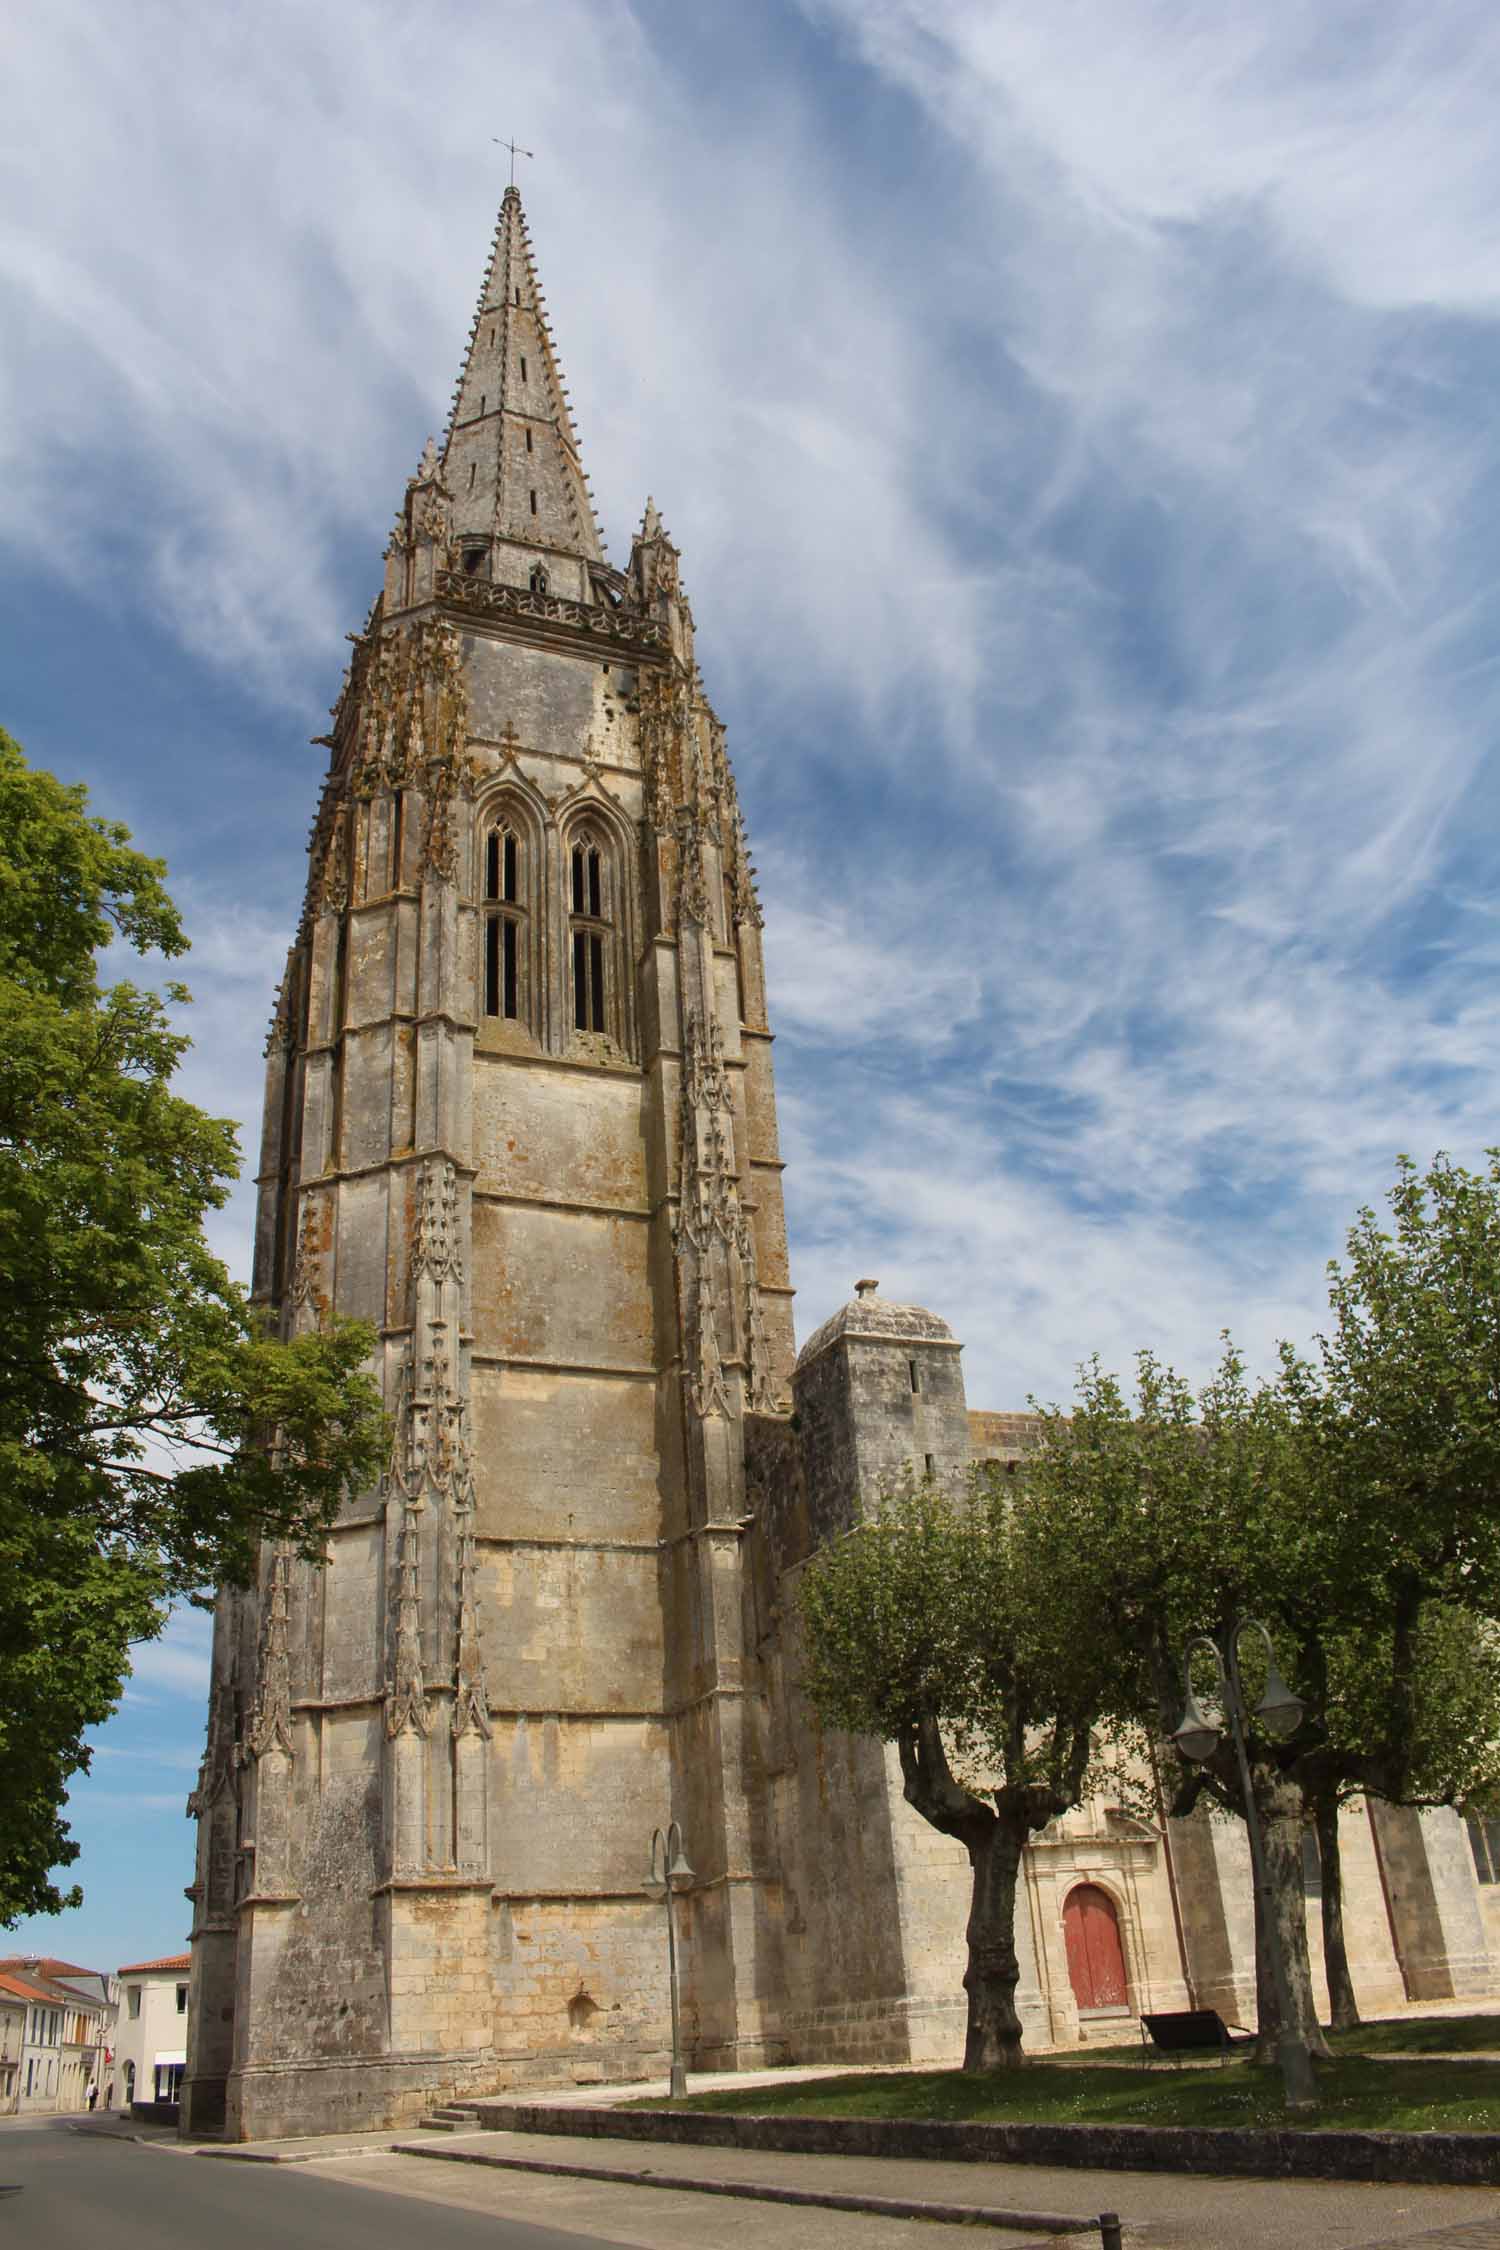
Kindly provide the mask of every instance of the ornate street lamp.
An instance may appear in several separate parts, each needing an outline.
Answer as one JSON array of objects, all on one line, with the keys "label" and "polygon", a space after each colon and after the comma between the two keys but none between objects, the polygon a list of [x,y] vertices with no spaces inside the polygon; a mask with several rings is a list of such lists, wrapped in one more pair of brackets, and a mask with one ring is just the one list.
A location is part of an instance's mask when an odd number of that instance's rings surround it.
[{"label": "ornate street lamp", "polygon": [[686,2079],[681,2047],[678,1960],[675,1927],[674,1895],[687,1890],[696,1878],[684,1855],[680,1824],[673,1819],[665,1831],[657,1827],[652,1836],[650,1871],[645,1887],[647,1895],[664,1901],[667,1922],[672,2044],[670,2083],[671,2098],[683,2098],[686,2093]]},{"label": "ornate street lamp", "polygon": [[1318,2096],[1311,2055],[1295,2027],[1289,1972],[1270,1893],[1263,1836],[1253,1791],[1247,1747],[1243,1688],[1238,1659],[1239,1641],[1246,1630],[1258,1633],[1266,1649],[1267,1669],[1264,1691],[1253,1715],[1271,1736],[1284,1739],[1293,1733],[1304,1717],[1304,1706],[1279,1675],[1269,1631],[1259,1620],[1240,1616],[1229,1628],[1222,1643],[1203,1635],[1189,1642],[1183,1654],[1183,1715],[1171,1738],[1185,1760],[1199,1765],[1215,1754],[1222,1732],[1201,1709],[1191,1688],[1190,1665],[1195,1650],[1206,1649],[1213,1656],[1238,1762],[1260,1924],[1269,1952],[1280,2017],[1279,2057],[1288,2109],[1296,2111],[1317,2107]]}]

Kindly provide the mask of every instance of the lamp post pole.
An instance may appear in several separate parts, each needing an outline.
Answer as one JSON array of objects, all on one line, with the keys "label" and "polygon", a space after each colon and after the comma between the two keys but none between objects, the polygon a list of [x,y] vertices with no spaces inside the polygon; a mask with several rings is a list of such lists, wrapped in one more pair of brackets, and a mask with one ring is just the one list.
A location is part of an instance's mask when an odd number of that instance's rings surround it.
[{"label": "lamp post pole", "polygon": [[1239,1640],[1246,1629],[1260,1633],[1269,1658],[1266,1688],[1256,1714],[1270,1727],[1291,1734],[1303,1718],[1303,1706],[1278,1677],[1270,1635],[1259,1619],[1236,1618],[1225,1636],[1224,1646],[1204,1635],[1189,1642],[1184,1652],[1184,1716],[1173,1737],[1183,1756],[1198,1764],[1209,1758],[1218,1744],[1219,1732],[1198,1709],[1187,1670],[1195,1649],[1207,1649],[1213,1656],[1236,1755],[1244,1803],[1256,1905],[1269,1956],[1280,2019],[1278,2049],[1287,2107],[1295,2112],[1316,2108],[1319,2099],[1311,2056],[1295,2025],[1290,1977],[1268,1877],[1264,1838],[1253,1790],[1238,1653]]},{"label": "lamp post pole", "polygon": [[650,1873],[646,1887],[648,1895],[662,1897],[667,1919],[671,2028],[670,2096],[675,2100],[686,2095],[686,2079],[681,2044],[679,1982],[675,1921],[674,1893],[686,1890],[694,1879],[693,1871],[685,1859],[680,1824],[673,1819],[664,1831],[657,1827],[652,1836]]}]

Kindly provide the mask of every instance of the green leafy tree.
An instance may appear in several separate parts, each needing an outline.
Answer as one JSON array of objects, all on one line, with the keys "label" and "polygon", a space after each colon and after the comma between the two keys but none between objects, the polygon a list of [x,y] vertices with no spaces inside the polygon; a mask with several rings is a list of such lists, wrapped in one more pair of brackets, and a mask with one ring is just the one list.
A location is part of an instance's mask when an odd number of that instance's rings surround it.
[{"label": "green leafy tree", "polygon": [[[1294,1441],[1295,1417],[1283,1386],[1248,1387],[1239,1358],[1227,1345],[1215,1377],[1200,1394],[1147,1353],[1139,1356],[1134,1400],[1094,1362],[1081,1371],[1078,1397],[1068,1411],[1044,1410],[1043,1441],[1027,1466],[1046,1569],[1062,1591],[1065,1606],[1106,1619],[1111,1636],[1128,1654],[1109,1685],[1107,1711],[1113,1722],[1169,1736],[1182,1707],[1182,1653],[1195,1636],[1222,1637],[1241,1612],[1263,1616],[1279,1637],[1288,1629],[1285,1612],[1269,1599],[1279,1564],[1287,1582],[1306,1584],[1317,1559],[1314,1527],[1302,1506],[1301,1456]],[[1322,1741],[1310,1719],[1289,1744],[1250,1734],[1250,1762],[1274,1906],[1289,1961],[1298,2028],[1316,2053],[1324,2047],[1313,2004],[1302,1904],[1301,1847],[1307,1809],[1294,1761]],[[1236,1763],[1227,1735],[1204,1767],[1185,1768],[1174,1811],[1187,1812],[1204,1792],[1230,1812],[1245,1815]],[[1272,2054],[1277,2026],[1274,2002],[1264,1993],[1259,2038]]]},{"label": "green leafy tree", "polygon": [[[1496,1661],[1496,1629],[1485,1619],[1443,1602],[1425,1604],[1415,1637],[1415,1670],[1420,1686],[1414,1704],[1403,1803],[1431,1805],[1491,1801],[1500,1782],[1500,1667]],[[1358,2027],[1360,2016],[1349,1965],[1343,1918],[1343,1886],[1338,1817],[1341,1804],[1362,1793],[1360,1781],[1333,1773],[1309,1793],[1321,1871],[1320,1906],[1330,2026],[1339,2031]],[[1343,1741],[1378,1742],[1386,1715],[1385,1702],[1389,1657],[1382,1635],[1344,1637],[1330,1667],[1337,1702],[1329,1720],[1330,1736]]]},{"label": "green leafy tree", "polygon": [[[1495,1786],[1494,1619],[1500,1599],[1500,1154],[1491,1149],[1485,1172],[1470,1172],[1441,1153],[1423,1176],[1409,1157],[1399,1158],[1387,1226],[1365,1206],[1348,1234],[1345,1262],[1329,1264],[1331,1329],[1318,1339],[1320,1384],[1311,1406],[1324,1504],[1355,1530],[1364,1576],[1389,1616],[1396,1643],[1390,1689],[1408,1708],[1397,1713],[1409,1751],[1404,1801],[1436,1803],[1492,1794]],[[1334,2023],[1343,2028],[1358,2020],[1342,1939],[1336,1816],[1325,1790],[1314,1809],[1323,1856],[1325,1945]],[[1366,1639],[1346,1652],[1344,1671],[1361,1728],[1371,1731],[1369,1647]],[[1377,1702],[1389,1690],[1377,1679]]]},{"label": "green leafy tree", "polygon": [[342,1501],[378,1474],[384,1427],[377,1388],[364,1369],[374,1337],[351,1323],[280,1341],[257,1326],[245,1295],[203,1240],[204,1215],[223,1202],[239,1165],[233,1128],[174,1094],[170,1082],[189,1040],[168,1014],[189,997],[175,982],[158,993],[100,979],[100,956],[115,945],[174,958],[187,944],[159,863],[136,852],[124,827],[89,816],[84,791],[30,768],[13,739],[0,735],[0,1383],[0,1922],[77,1902],[50,1878],[78,1855],[60,1814],[69,1776],[89,1763],[84,1734],[116,1706],[131,1643],[158,1630],[170,1599],[249,1574],[263,1539],[281,1535],[313,1554]]},{"label": "green leafy tree", "polygon": [[[1406,1803],[1451,1800],[1488,1775],[1500,1706],[1500,1662],[1473,1606],[1483,1598],[1489,1528],[1462,1520],[1482,1508],[1477,1488],[1452,1495],[1446,1533],[1429,1520],[1438,1482],[1411,1462],[1425,1505],[1406,1514],[1369,1470],[1372,1453],[1392,1470],[1398,1456],[1372,1385],[1361,1401],[1326,1343],[1317,1365],[1284,1348],[1275,1380],[1252,1387],[1228,1344],[1214,1378],[1196,1397],[1181,1377],[1142,1354],[1133,1402],[1094,1364],[1083,1370],[1078,1401],[1067,1414],[1051,1410],[1031,1471],[1052,1571],[1067,1586],[1070,1607],[1096,1605],[1135,1660],[1120,1672],[1111,1705],[1116,1717],[1170,1733],[1181,1707],[1181,1653],[1196,1635],[1223,1638],[1241,1614],[1263,1618],[1305,1709],[1302,1723],[1286,1741],[1250,1730],[1252,1788],[1263,1831],[1274,1921],[1288,1962],[1296,2031],[1315,2055],[1327,2052],[1314,2006],[1303,1902],[1301,1849],[1308,1822],[1317,1825],[1334,1891],[1324,1910],[1341,1936],[1336,1806],[1355,1791]],[[1242,1818],[1246,1809],[1228,1735],[1205,1767],[1185,1768],[1176,1810],[1187,1812],[1203,1793]],[[1259,2042],[1272,2055],[1279,2024],[1262,1931],[1258,1948]],[[1397,1353],[1398,1396],[1405,1397],[1406,1361]],[[1258,1693],[1249,1642],[1250,1700]]]},{"label": "green leafy tree", "polygon": [[823,1724],[895,1744],[907,1800],[933,1827],[964,1844],[972,1873],[967,1933],[965,2070],[983,2071],[1020,2063],[1022,2034],[1015,1999],[1019,1968],[1015,1939],[1016,1890],[1023,1849],[1029,1837],[1082,1798],[1091,1766],[1091,1726],[1105,1696],[1112,1651],[1087,1619],[1066,1615],[1035,1575],[1029,1494],[982,1472],[960,1496],[927,1481],[886,1495],[870,1518],[812,1558],[799,1591],[806,1646],[804,1687]]}]

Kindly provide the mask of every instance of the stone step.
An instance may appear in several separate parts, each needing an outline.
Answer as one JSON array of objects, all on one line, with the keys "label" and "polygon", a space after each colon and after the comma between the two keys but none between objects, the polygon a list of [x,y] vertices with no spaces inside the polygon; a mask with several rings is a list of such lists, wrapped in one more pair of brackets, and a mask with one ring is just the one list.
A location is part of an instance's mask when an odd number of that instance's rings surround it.
[{"label": "stone step", "polygon": [[455,2102],[440,2105],[418,2121],[421,2129],[454,2131],[473,2126],[479,2122],[479,2113],[474,2105]]}]

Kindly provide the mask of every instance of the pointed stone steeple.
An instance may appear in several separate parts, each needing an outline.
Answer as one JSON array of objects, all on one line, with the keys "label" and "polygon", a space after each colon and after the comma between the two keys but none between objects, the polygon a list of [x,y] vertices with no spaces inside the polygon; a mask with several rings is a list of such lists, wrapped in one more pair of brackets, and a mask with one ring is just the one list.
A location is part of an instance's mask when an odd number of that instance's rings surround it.
[{"label": "pointed stone steeple", "polygon": [[452,497],[452,522],[456,540],[496,539],[527,547],[544,558],[548,552],[603,563],[604,555],[564,384],[551,337],[518,191],[511,185],[503,201],[443,449],[443,480]]}]

